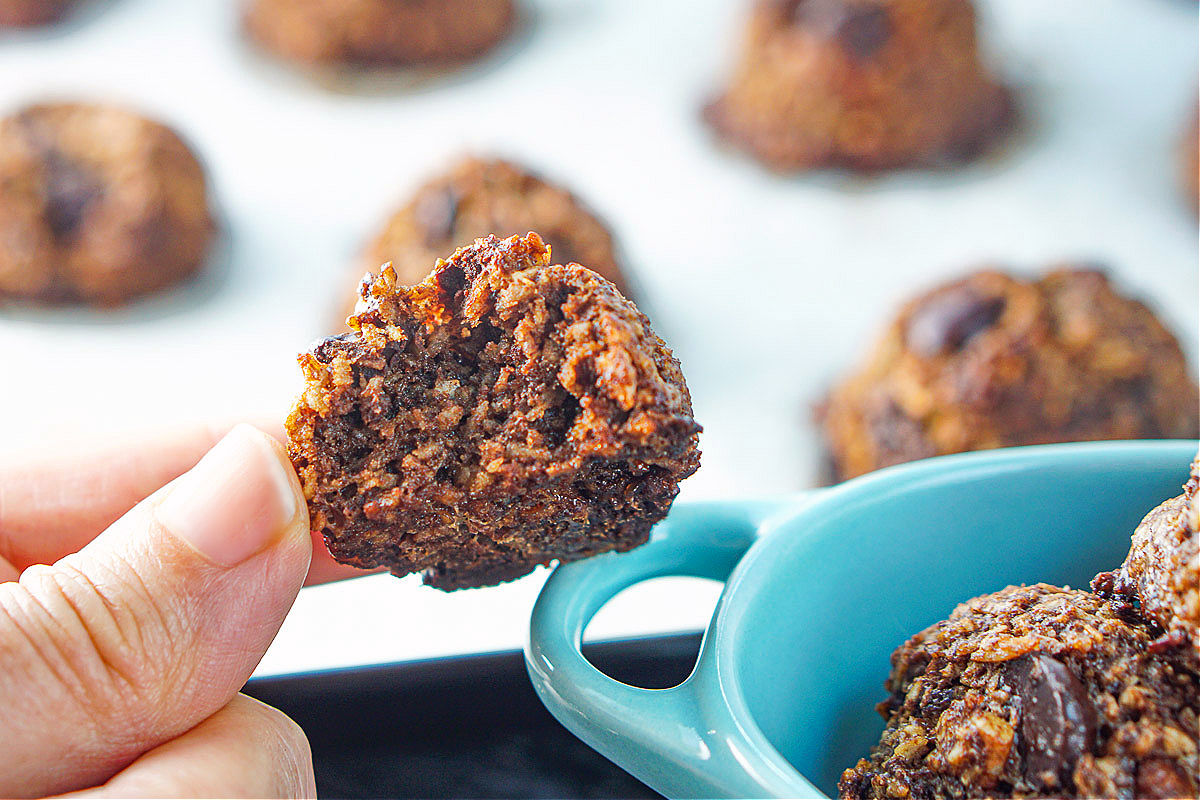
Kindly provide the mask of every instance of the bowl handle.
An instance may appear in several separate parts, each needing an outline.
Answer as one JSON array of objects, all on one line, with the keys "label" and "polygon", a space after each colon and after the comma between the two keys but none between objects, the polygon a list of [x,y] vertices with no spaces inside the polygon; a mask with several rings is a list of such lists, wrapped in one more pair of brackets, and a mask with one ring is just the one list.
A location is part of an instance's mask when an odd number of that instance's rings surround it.
[{"label": "bowl handle", "polygon": [[713,633],[710,625],[693,675],[677,687],[657,691],[620,683],[593,667],[580,652],[583,630],[600,608],[620,591],[642,581],[667,575],[690,576],[725,581],[755,539],[765,520],[798,503],[795,497],[785,501],[678,503],[646,545],[624,554],[611,553],[557,567],[546,583],[534,607],[525,659],[535,689],[551,713],[578,737],[653,788],[669,797],[719,796],[740,797],[789,796],[824,796],[789,767],[760,756],[765,744],[761,733],[744,731],[720,703],[703,703],[702,697],[720,696],[715,667],[707,652]]}]

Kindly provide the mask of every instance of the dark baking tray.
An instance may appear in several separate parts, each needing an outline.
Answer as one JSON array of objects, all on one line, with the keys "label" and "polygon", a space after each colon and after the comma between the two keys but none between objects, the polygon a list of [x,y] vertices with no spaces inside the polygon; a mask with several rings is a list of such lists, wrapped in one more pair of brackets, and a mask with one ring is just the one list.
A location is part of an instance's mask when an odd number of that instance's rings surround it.
[{"label": "dark baking tray", "polygon": [[[245,692],[284,711],[306,731],[312,745],[318,792],[322,797],[505,798],[650,798],[658,795],[575,738],[547,713],[531,688],[520,652],[503,652],[251,680]],[[619,680],[648,688],[663,688],[678,684],[690,673],[701,640],[699,632],[585,645],[584,653],[596,666]]]}]

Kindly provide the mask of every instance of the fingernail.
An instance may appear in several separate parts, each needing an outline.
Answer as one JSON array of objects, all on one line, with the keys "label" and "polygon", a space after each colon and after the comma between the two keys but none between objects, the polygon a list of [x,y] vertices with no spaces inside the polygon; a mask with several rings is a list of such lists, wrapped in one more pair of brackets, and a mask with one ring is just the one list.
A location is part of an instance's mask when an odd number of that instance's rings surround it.
[{"label": "fingernail", "polygon": [[298,501],[285,467],[264,435],[248,425],[238,425],[210,450],[193,469],[176,480],[160,503],[156,512],[159,522],[210,560],[228,568],[239,564],[271,545],[294,519],[298,510]]}]

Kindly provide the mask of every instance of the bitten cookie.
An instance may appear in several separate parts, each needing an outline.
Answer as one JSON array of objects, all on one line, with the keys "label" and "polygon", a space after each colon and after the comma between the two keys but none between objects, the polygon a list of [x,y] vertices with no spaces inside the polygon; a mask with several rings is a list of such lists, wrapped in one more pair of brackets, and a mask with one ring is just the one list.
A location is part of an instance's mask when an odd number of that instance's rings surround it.
[{"label": "bitten cookie", "polygon": [[320,65],[377,66],[410,66],[467,61],[481,56],[507,37],[515,21],[513,0],[249,0],[242,20],[247,33],[264,49],[290,61]]},{"label": "bitten cookie", "polygon": [[292,458],[304,486],[314,526],[338,560],[363,567],[385,566],[398,576],[424,569],[426,583],[448,590],[512,580],[551,560],[568,561],[610,550],[627,550],[646,541],[651,526],[667,514],[680,482],[699,467],[696,424],[680,365],[637,308],[591,271],[578,265],[550,266],[550,251],[537,234],[503,240],[490,235],[440,261],[424,282],[405,288],[390,267],[364,288],[365,310],[349,320],[353,332],[327,339],[300,359],[307,385],[287,423]]},{"label": "bitten cookie", "polygon": [[842,775],[838,794],[844,798],[1119,797],[1161,798],[1193,797],[1197,794],[1199,677],[1173,653],[1152,653],[1153,633],[1138,620],[1130,620],[1095,594],[1040,584],[1006,589],[971,600],[957,608],[949,618],[916,635],[895,652],[887,688],[891,696],[878,707],[888,724],[876,749]]},{"label": "bitten cookie", "polygon": [[1194,438],[1200,435],[1200,398],[1179,344],[1148,307],[1116,292],[1103,272],[1090,269],[1059,269],[1031,282],[996,271],[982,271],[929,292],[908,303],[887,329],[865,366],[834,388],[818,412],[835,479],[845,479],[888,465],[944,454],[1008,446],[1104,439]]},{"label": "bitten cookie", "polygon": [[49,24],[57,21],[76,4],[76,0],[0,0],[0,27],[30,27]]},{"label": "bitten cookie", "polygon": [[1011,95],[989,74],[978,53],[975,12],[970,0],[757,0],[750,15],[737,64],[723,94],[705,109],[705,117],[722,137],[747,150],[765,164],[779,170],[837,167],[865,170],[940,165],[973,157],[1013,122]]},{"label": "bitten cookie", "polygon": [[33,106],[0,120],[0,297],[47,303],[79,303],[112,306],[180,282],[197,272],[205,263],[215,232],[203,170],[195,156],[174,132],[160,124],[119,109],[93,105],[63,104]]},{"label": "bitten cookie", "polygon": [[[615,284],[622,293],[628,295],[628,288],[616,259],[611,235],[603,224],[570,193],[507,161],[466,158],[419,188],[408,204],[392,216],[368,247],[354,277],[377,272],[382,264],[390,262],[401,284],[416,284],[425,278],[437,258],[491,234],[503,237],[536,230],[550,246],[555,264],[581,263]],[[348,312],[352,312],[357,294],[347,302]]]},{"label": "bitten cookie", "polygon": [[1200,672],[1200,496],[1200,458],[1192,463],[1190,476],[1181,495],[1163,503],[1148,514],[1134,532],[1130,552],[1119,570],[1097,576],[1091,586],[1102,595],[1120,597],[1163,634],[1155,644],[1160,649],[1180,647],[1190,650],[1193,667]]}]

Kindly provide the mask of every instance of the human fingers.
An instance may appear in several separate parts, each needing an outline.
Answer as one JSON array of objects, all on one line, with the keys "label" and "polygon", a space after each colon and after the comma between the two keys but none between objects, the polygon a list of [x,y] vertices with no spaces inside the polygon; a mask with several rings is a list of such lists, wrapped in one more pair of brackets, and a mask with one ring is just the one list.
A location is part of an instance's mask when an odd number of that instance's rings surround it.
[{"label": "human fingers", "polygon": [[310,746],[302,730],[284,713],[239,693],[230,703],[188,732],[146,753],[103,785],[69,795],[73,798],[178,798],[197,797],[220,798],[307,798],[316,796]]},{"label": "human fingers", "polygon": [[[80,549],[130,509],[166,483],[190,469],[230,429],[229,425],[195,424],[163,432],[129,435],[103,442],[91,442],[76,446],[68,453],[59,448],[48,454],[7,454],[0,457],[0,581],[15,579],[4,562],[14,567],[17,573],[34,564],[50,564]],[[361,576],[367,572],[332,560],[319,534],[313,534],[314,560],[306,584],[318,584]],[[262,428],[277,438],[284,434],[278,423]]]},{"label": "human fingers", "polygon": [[84,549],[52,565],[26,568],[19,582],[0,584],[0,708],[5,708],[5,725],[0,726],[0,747],[9,766],[0,772],[0,796],[25,796],[60,792],[101,783],[145,752],[182,734],[225,706],[246,681],[277,632],[305,577],[311,553],[307,514],[296,476],[278,442],[248,426],[237,426],[196,467],[125,515]]}]

